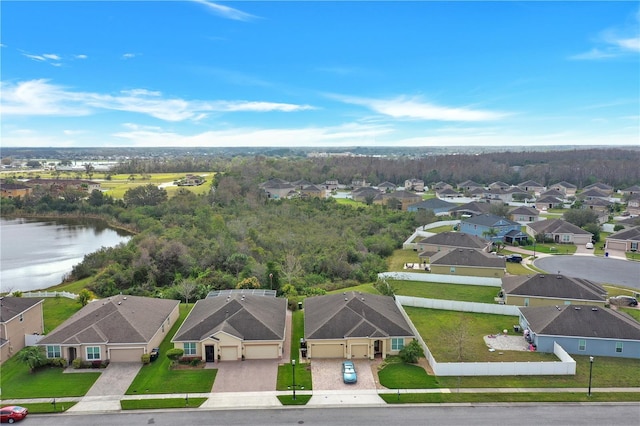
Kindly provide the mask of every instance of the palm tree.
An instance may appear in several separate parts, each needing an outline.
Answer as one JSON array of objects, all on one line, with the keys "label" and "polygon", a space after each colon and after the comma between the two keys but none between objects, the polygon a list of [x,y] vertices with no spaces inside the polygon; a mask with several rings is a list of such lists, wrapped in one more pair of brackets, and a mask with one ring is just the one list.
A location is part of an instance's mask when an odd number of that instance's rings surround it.
[{"label": "palm tree", "polygon": [[16,356],[18,361],[28,365],[32,373],[36,368],[41,366],[45,364],[46,359],[43,347],[33,346],[29,346],[20,351]]}]

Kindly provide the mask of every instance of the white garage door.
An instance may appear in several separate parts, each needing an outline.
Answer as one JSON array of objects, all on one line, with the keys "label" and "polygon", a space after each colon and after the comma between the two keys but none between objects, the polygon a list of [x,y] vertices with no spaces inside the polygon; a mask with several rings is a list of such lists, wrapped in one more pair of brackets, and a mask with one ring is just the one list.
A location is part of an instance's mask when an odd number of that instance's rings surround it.
[{"label": "white garage door", "polygon": [[612,250],[618,250],[625,251],[626,249],[626,243],[624,242],[619,242],[609,241],[607,244],[607,249]]},{"label": "white garage door", "polygon": [[357,359],[361,359],[368,358],[368,345],[366,344],[361,344],[357,345],[352,345],[351,348],[351,352],[352,358]]},{"label": "white garage door", "polygon": [[230,347],[221,347],[220,350],[220,359],[223,361],[238,361],[237,348],[236,346],[232,346]]},{"label": "white garage door", "polygon": [[249,345],[245,346],[245,359],[276,359],[279,357],[278,344],[272,345]]},{"label": "white garage door", "polygon": [[343,346],[339,344],[313,344],[311,350],[310,356],[313,358],[344,358]]},{"label": "white garage door", "polygon": [[141,356],[145,351],[141,348],[135,348],[133,349],[110,349],[109,353],[110,355],[110,362],[141,362]]}]

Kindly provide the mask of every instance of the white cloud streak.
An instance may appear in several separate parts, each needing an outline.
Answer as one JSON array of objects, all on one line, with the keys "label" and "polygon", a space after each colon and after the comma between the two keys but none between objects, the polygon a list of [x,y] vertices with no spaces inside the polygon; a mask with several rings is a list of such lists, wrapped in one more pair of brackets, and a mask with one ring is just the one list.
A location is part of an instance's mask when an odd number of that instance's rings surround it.
[{"label": "white cloud streak", "polygon": [[507,113],[467,108],[441,106],[432,103],[424,102],[420,99],[415,97],[407,97],[403,96],[392,99],[377,99],[354,97],[337,95],[329,95],[332,97],[343,102],[362,106],[383,115],[398,119],[403,119],[437,121],[489,121],[501,119],[507,115]]},{"label": "white cloud streak", "polygon": [[205,0],[192,0],[196,3],[198,3],[204,6],[211,12],[216,15],[226,19],[241,21],[251,21],[259,18],[258,17],[242,11],[226,6],[221,5]]},{"label": "white cloud streak", "polygon": [[631,54],[636,54],[640,53],[640,9],[634,18],[634,24],[626,28],[620,28],[608,29],[601,32],[596,39],[597,46],[585,52],[569,56],[568,59],[573,60],[600,60],[624,56]]},{"label": "white cloud streak", "polygon": [[88,115],[98,110],[109,110],[140,113],[165,121],[176,122],[187,120],[197,121],[206,117],[208,113],[259,112],[294,112],[315,109],[309,105],[259,101],[228,100],[204,101],[197,100],[193,101],[175,98],[164,98],[161,92],[142,89],[123,91],[116,95],[87,92],[75,92],[42,79],[23,82],[17,84],[1,83],[0,103],[4,115],[37,116],[75,116]]}]

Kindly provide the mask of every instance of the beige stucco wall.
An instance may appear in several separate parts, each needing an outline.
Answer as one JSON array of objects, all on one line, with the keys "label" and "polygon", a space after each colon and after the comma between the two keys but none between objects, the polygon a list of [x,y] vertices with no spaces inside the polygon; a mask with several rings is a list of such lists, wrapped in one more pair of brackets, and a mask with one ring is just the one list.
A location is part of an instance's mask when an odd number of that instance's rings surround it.
[{"label": "beige stucco wall", "polygon": [[475,267],[459,266],[455,266],[455,272],[451,272],[451,266],[447,265],[435,265],[431,264],[431,272],[435,274],[456,275],[470,276],[489,277],[503,277],[505,274],[505,269],[497,268],[485,268]]},{"label": "beige stucco wall", "polygon": [[0,363],[12,356],[25,347],[25,335],[38,333],[43,335],[44,331],[42,301],[22,313],[22,322],[19,315],[0,325],[0,336],[10,342],[3,346],[0,352]]},{"label": "beige stucco wall", "polygon": [[149,341],[145,348],[145,353],[150,353],[153,348],[159,347],[161,343],[165,338],[170,331],[172,327],[178,319],[180,314],[179,309],[179,303],[178,303],[163,324],[158,330],[154,336]]}]

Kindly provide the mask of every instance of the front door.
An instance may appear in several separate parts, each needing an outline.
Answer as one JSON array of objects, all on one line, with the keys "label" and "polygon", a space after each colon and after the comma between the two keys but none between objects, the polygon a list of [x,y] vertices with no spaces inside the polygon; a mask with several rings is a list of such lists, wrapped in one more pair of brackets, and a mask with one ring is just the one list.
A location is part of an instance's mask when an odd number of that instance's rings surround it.
[{"label": "front door", "polygon": [[214,353],[215,353],[213,345],[205,345],[205,361],[208,362],[214,362],[215,360],[215,358]]},{"label": "front door", "polygon": [[69,363],[72,363],[75,358],[76,360],[77,355],[76,348],[74,347],[69,347],[68,350],[68,355],[69,353],[68,359]]},{"label": "front door", "polygon": [[381,345],[381,341],[379,340],[375,340],[374,343],[374,354],[377,355],[381,354],[382,350]]}]

